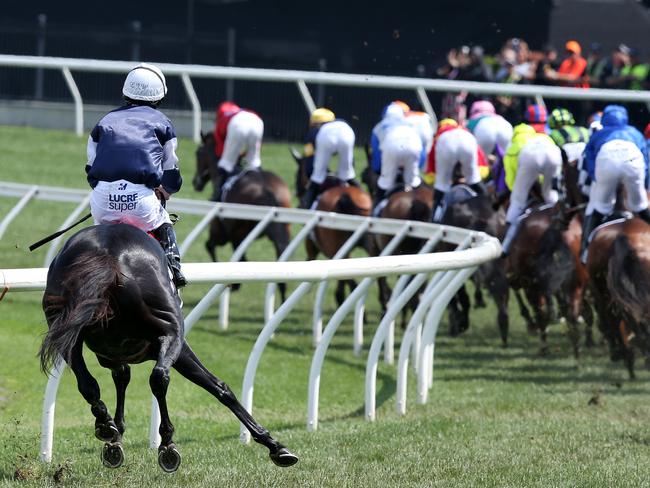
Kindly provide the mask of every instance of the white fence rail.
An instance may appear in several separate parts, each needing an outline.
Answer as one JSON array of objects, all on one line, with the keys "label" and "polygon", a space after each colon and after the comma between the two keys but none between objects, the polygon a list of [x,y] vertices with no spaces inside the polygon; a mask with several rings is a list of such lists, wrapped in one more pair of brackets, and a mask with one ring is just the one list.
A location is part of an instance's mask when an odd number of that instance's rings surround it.
[{"label": "white fence rail", "polygon": [[[318,423],[318,405],[320,376],[328,346],[342,320],[364,296],[374,277],[416,275],[407,287],[402,279],[399,289],[392,298],[385,316],[374,334],[366,369],[366,419],[375,420],[375,389],[378,357],[382,344],[389,344],[391,358],[393,345],[391,323],[404,304],[428,280],[423,301],[409,325],[399,356],[398,372],[405,373],[409,349],[418,367],[418,401],[424,402],[431,383],[436,332],[443,311],[453,294],[480,264],[499,257],[501,250],[499,241],[483,233],[422,222],[372,218],[301,210],[214,203],[192,200],[172,199],[169,206],[171,210],[210,217],[202,219],[184,241],[183,248],[187,249],[209,223],[212,216],[259,221],[256,227],[260,232],[270,221],[304,225],[291,242],[280,262],[261,262],[185,263],[183,269],[190,283],[215,283],[213,287],[185,318],[186,335],[214,301],[222,295],[226,283],[295,281],[300,283],[283,304],[275,311],[273,304],[274,294],[267,293],[264,308],[265,324],[253,347],[247,363],[242,390],[242,403],[251,413],[253,406],[253,388],[257,367],[264,349],[284,319],[316,282],[334,279],[364,278],[329,321],[324,331],[314,330],[317,348],[311,366],[308,396],[307,429],[316,430]],[[291,254],[306,237],[314,225],[351,231],[346,247],[351,248],[368,232],[393,235],[393,239],[382,256],[378,257],[301,262],[287,261]],[[12,219],[33,199],[51,201],[76,202],[75,215],[81,213],[87,200],[88,191],[0,182],[0,196],[19,198]],[[64,364],[60,360],[52,370],[45,393],[42,427],[41,458],[50,462],[52,455],[55,399]],[[45,289],[47,268],[0,270],[0,293]],[[388,256],[405,236],[421,238],[426,242],[420,255]],[[455,244],[458,249],[453,252],[430,253],[431,249],[440,241]],[[150,437],[152,448],[157,446],[158,416],[153,408]],[[405,385],[401,380],[398,399],[398,411],[405,412]],[[255,237],[251,235],[233,253],[240,257]],[[363,334],[355,329],[353,350],[360,351]],[[242,431],[242,441],[250,441],[248,432]],[[355,319],[355,326],[363,322]],[[0,222],[5,228],[10,224]]]},{"label": "white fence rail", "polygon": [[[638,91],[602,89],[588,89],[561,87],[447,80],[356,74],[246,68],[234,67],[157,63],[167,76],[179,76],[192,106],[193,118],[193,137],[197,143],[200,139],[201,106],[192,84],[191,77],[200,78],[227,79],[295,83],[308,111],[314,110],[315,104],[306,83],[369,88],[391,88],[415,91],[424,109],[435,119],[435,114],[425,91],[450,92],[466,91],[477,94],[527,96],[540,100],[544,97],[562,99],[603,100],[623,102],[639,102],[650,104],[650,91]],[[72,95],[75,106],[75,130],[78,135],[83,135],[83,104],[82,97],[72,75],[72,71],[103,73],[126,73],[135,66],[133,61],[117,61],[0,54],[0,66],[18,68],[35,68],[60,70]]]}]

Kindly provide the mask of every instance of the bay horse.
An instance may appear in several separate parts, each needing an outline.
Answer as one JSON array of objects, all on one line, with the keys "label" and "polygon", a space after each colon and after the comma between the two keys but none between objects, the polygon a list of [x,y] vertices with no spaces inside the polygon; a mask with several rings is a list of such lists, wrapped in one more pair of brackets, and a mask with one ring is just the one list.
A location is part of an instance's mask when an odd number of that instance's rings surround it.
[{"label": "bay horse", "polygon": [[587,265],[589,273],[589,288],[593,296],[600,330],[607,341],[612,361],[622,359],[631,379],[635,379],[633,346],[637,345],[646,358],[646,365],[650,360],[650,336],[647,325],[650,314],[650,226],[641,219],[636,218],[628,220],[612,222],[597,230],[589,246]]},{"label": "bay horse", "polygon": [[[223,196],[223,202],[232,203],[291,208],[291,194],[288,186],[281,178],[274,173],[261,169],[243,173]],[[217,261],[216,247],[225,245],[230,242],[234,250],[242,242],[255,226],[256,222],[250,220],[224,219],[217,217],[210,223],[209,238],[205,245],[212,260]],[[201,134],[202,142],[196,151],[196,172],[192,181],[194,189],[199,192],[203,190],[208,181],[212,182],[214,192],[220,183],[214,153],[215,142],[213,132]],[[263,234],[273,243],[278,258],[286,248],[290,240],[290,224],[271,222],[266,228]],[[286,291],[285,283],[279,283],[278,286],[284,302]],[[237,289],[239,285],[233,284],[233,289]],[[245,254],[241,260],[246,260]]]},{"label": "bay horse", "polygon": [[[42,305],[49,326],[39,353],[42,370],[47,372],[59,354],[75,373],[80,393],[89,404],[95,420],[95,436],[105,444],[102,454],[103,463],[109,467],[119,467],[123,461],[122,437],[125,431],[124,416],[125,393],[130,380],[130,364],[153,360],[155,364],[149,379],[149,385],[159,405],[161,417],[158,463],[165,472],[175,472],[180,465],[181,457],[172,439],[174,428],[170,420],[166,400],[172,367],[187,379],[206,390],[232,411],[235,416],[248,428],[254,440],[268,448],[271,460],[278,466],[292,466],[299,458],[277,441],[243,408],[228,385],[208,371],[196,356],[184,338],[184,322],[180,307],[180,299],[168,276],[167,260],[159,243],[137,228],[124,224],[87,227],[71,237],[50,265]],[[83,357],[83,343],[96,355],[100,365],[111,370],[117,393],[117,403],[114,419],[101,399],[99,385],[89,371]]]},{"label": "bay horse", "polygon": [[[329,174],[322,186],[322,191],[316,200],[314,209],[320,211],[363,216],[370,216],[372,204],[370,195],[362,189],[355,186],[350,185]],[[321,253],[331,260],[338,251],[352,234],[350,231],[346,231],[316,226],[311,236],[306,239],[305,244],[308,260],[313,260]],[[296,149],[290,149],[291,155],[297,164],[296,181],[296,194],[299,199],[303,196],[309,183],[310,171],[308,167],[308,158],[303,157]],[[345,298],[345,290],[346,284],[351,292],[357,285],[353,279],[338,281],[335,293],[337,304],[341,305]],[[368,236],[364,236],[359,244],[369,255],[373,255],[373,249]]]},{"label": "bay horse", "polygon": [[[376,213],[376,217],[427,222],[430,222],[433,203],[433,191],[429,186],[422,184],[417,188],[407,191],[401,188],[388,192],[385,204]],[[425,240],[420,238],[406,237],[395,250],[394,254],[398,255],[407,254],[417,254],[424,244]],[[369,149],[366,145],[366,154],[368,158],[368,164],[362,173],[362,182],[366,184],[371,195],[377,191],[377,183],[378,175],[371,169]],[[373,234],[370,244],[372,249],[372,255],[378,255],[386,246],[393,236],[378,234]],[[377,279],[380,290],[380,298],[381,306],[385,310],[391,294],[391,290],[385,277],[381,277]],[[402,315],[402,328],[406,327],[406,310],[415,310],[418,303],[418,298],[416,294],[404,309]]]}]

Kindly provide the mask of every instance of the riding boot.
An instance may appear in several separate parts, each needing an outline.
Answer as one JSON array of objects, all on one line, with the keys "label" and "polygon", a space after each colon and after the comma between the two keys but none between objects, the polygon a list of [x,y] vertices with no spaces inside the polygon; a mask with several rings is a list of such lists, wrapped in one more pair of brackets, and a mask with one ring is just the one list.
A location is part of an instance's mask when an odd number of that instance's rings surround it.
[{"label": "riding boot", "polygon": [[381,201],[385,198],[386,194],[386,190],[377,187],[375,192],[373,196],[373,202],[372,206],[374,210]]},{"label": "riding boot", "polygon": [[479,182],[468,186],[478,195],[482,195],[486,193],[484,186],[481,182]]},{"label": "riding boot", "polygon": [[320,190],[321,185],[312,181],[311,180],[306,192],[301,199],[300,208],[306,209],[310,209],[316,198]]},{"label": "riding boot", "polygon": [[214,202],[218,202],[221,201],[222,195],[222,189],[224,184],[227,180],[232,174],[223,168],[219,167],[217,168],[218,176],[216,180],[213,194],[210,200]]},{"label": "riding boot", "polygon": [[582,263],[586,264],[588,256],[588,251],[589,239],[591,234],[596,227],[602,223],[604,217],[605,216],[595,210],[590,215],[586,215],[584,219],[583,224],[581,243],[580,254]]},{"label": "riding boot", "polygon": [[637,216],[643,220],[647,223],[650,224],[650,209],[647,208],[637,213]]},{"label": "riding boot", "polygon": [[355,178],[351,178],[351,179],[346,180],[346,183],[351,186],[355,187],[360,188],[360,184]]},{"label": "riding boot", "polygon": [[514,223],[506,223],[506,228],[505,235],[502,242],[502,253],[501,257],[506,257],[508,256],[513,243],[517,235],[519,228],[519,219]]},{"label": "riding boot", "polygon": [[164,251],[173,275],[173,281],[177,288],[180,288],[186,285],[187,281],[181,270],[180,255],[177,245],[175,233],[171,224],[165,223],[152,232],[154,236],[160,243]]},{"label": "riding boot", "polygon": [[432,207],[432,223],[440,223],[444,216],[439,208],[444,197],[446,193],[434,188],[433,204]]}]

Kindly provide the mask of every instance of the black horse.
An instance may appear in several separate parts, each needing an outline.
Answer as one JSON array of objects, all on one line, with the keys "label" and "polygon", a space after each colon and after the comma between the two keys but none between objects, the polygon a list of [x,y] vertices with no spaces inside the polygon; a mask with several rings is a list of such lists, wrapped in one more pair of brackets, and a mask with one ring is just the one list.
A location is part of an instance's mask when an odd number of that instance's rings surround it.
[{"label": "black horse", "polygon": [[[485,194],[479,194],[449,205],[442,219],[442,224],[484,232],[495,237],[502,238],[505,223],[503,212],[494,212],[490,197]],[[509,293],[509,287],[504,268],[503,259],[498,259],[484,264],[479,267],[473,277],[475,288],[475,301],[477,306],[485,306],[480,288],[485,287],[493,298],[497,307],[497,321],[503,348],[508,346],[509,319],[508,311]],[[458,335],[469,328],[469,316],[470,300],[464,285],[450,302],[449,309],[450,332],[452,336]],[[453,188],[451,194],[461,185]]]},{"label": "black horse", "polygon": [[[269,448],[271,460],[279,466],[292,466],[299,459],[276,440],[244,409],[226,383],[209,372],[197,358],[184,338],[184,323],[178,294],[169,280],[166,257],[159,244],[140,229],[124,224],[90,226],[71,237],[50,266],[43,301],[43,307],[49,328],[40,350],[41,368],[47,372],[57,355],[61,355],[71,368],[77,379],[79,392],[90,405],[95,419],[95,436],[106,443],[102,453],[103,463],[110,467],[118,467],[123,463],[122,438],[124,431],[124,408],[125,392],[130,380],[130,364],[151,360],[156,362],[149,380],[150,387],[159,404],[161,416],[158,462],[165,472],[174,472],[182,459],[172,440],[174,429],[168,414],[166,395],[172,367],[189,380],[205,389],[231,410],[250,431],[254,440]],[[102,366],[111,369],[117,393],[117,404],[113,420],[101,399],[99,386],[86,367],[82,352],[84,342],[97,357]]]}]

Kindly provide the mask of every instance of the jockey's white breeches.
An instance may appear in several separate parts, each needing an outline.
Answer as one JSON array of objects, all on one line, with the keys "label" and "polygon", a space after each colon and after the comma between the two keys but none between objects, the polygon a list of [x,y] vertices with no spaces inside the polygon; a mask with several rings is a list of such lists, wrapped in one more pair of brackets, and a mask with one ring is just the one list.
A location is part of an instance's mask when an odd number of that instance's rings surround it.
[{"label": "jockey's white breeches", "polygon": [[256,114],[246,111],[241,111],[232,117],[227,127],[227,132],[222,155],[218,162],[218,166],[229,172],[233,171],[241,155],[245,162],[245,169],[253,169],[261,167],[261,148],[264,126],[262,119]]}]

